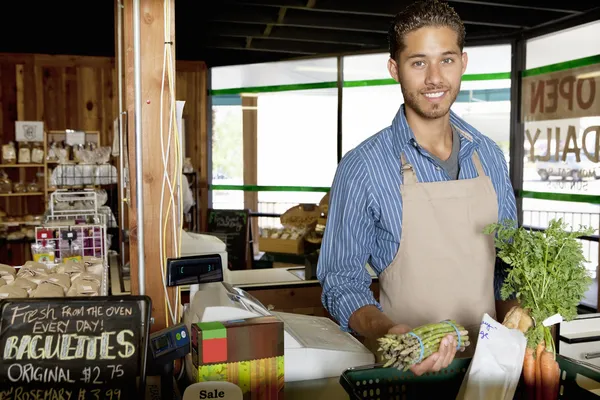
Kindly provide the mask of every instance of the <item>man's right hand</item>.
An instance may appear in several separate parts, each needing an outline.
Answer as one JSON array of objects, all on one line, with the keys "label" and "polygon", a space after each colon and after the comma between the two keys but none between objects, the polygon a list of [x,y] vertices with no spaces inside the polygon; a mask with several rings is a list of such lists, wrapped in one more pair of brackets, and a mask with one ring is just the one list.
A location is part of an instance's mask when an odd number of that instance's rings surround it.
[{"label": "man's right hand", "polygon": [[453,335],[448,335],[441,340],[438,351],[432,354],[421,362],[410,367],[411,371],[417,376],[421,375],[428,372],[437,372],[447,367],[453,360],[457,351],[457,342]]}]

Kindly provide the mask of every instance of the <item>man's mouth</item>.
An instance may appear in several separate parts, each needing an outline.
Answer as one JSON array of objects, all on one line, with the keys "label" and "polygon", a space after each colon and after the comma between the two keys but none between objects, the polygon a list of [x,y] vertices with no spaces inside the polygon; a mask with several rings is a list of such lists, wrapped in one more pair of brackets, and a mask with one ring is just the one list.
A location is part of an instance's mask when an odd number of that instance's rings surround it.
[{"label": "man's mouth", "polygon": [[423,94],[428,100],[435,101],[440,99],[444,97],[447,92],[446,90],[439,90],[441,91],[429,92],[423,93]]}]

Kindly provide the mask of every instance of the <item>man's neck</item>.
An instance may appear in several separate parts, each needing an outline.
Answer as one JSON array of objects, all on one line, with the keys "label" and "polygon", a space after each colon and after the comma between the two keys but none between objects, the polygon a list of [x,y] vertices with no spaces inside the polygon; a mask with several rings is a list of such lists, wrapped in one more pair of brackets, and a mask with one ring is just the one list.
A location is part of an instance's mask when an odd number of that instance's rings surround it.
[{"label": "man's neck", "polygon": [[420,116],[410,108],[406,106],[405,111],[407,121],[419,145],[431,153],[442,159],[446,159],[450,155],[452,148],[452,130],[450,122],[450,115],[449,113],[442,117],[434,119],[426,119]]}]

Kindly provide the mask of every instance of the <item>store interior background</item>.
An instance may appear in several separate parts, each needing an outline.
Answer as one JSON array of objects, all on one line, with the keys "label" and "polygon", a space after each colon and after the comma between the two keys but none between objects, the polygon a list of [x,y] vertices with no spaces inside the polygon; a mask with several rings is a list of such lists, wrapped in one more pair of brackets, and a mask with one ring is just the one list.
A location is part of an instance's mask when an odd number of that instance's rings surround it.
[{"label": "store interior background", "polygon": [[[191,2],[176,1],[177,99],[186,101],[184,113],[186,155],[196,170],[194,221],[191,230],[205,232],[207,209],[250,209],[255,212],[256,234],[263,228],[280,226],[277,215],[300,203],[319,203],[331,183],[340,157],[369,136],[389,125],[403,99],[399,87],[388,78],[385,29],[391,14],[391,2],[385,6],[344,5],[338,13],[309,9],[301,0],[223,2],[214,12],[204,12]],[[514,7],[478,5],[470,9],[474,19],[481,10],[481,20],[467,25],[469,64],[453,111],[498,143],[510,164],[511,179],[520,200],[522,225],[545,229],[550,219],[561,217],[574,228],[581,224],[600,229],[600,165],[597,160],[598,138],[588,134],[579,160],[570,153],[565,162],[541,159],[550,145],[554,157],[555,143],[547,144],[544,133],[535,141],[534,158],[525,131],[561,127],[560,147],[562,157],[569,125],[576,126],[576,146],[582,150],[584,129],[600,125],[600,109],[595,109],[595,116],[519,123],[521,79],[551,70],[566,71],[586,66],[596,69],[582,77],[596,81],[596,97],[600,94],[600,14],[592,1],[563,5],[572,12],[542,10],[542,1],[491,2],[510,4]],[[102,144],[113,144],[113,122],[118,114],[115,60],[115,37],[114,4],[95,5],[86,11],[80,2],[66,2],[69,12],[59,17],[56,5],[40,4],[35,12],[17,5],[5,15],[21,13],[28,22],[15,17],[1,28],[5,39],[0,46],[1,143],[13,140],[16,120],[44,121],[47,130],[75,129],[100,132]],[[598,309],[598,234],[582,241],[594,282],[583,305],[593,309]],[[39,198],[4,197],[0,205],[17,215],[42,211]],[[3,263],[15,264],[27,259],[27,243],[3,243]],[[567,178],[544,176],[544,171],[560,168],[569,170]],[[513,36],[514,32],[554,20],[560,21]],[[339,21],[334,29],[321,26],[325,17]],[[118,201],[114,211],[118,221],[125,210]],[[347,43],[360,36],[367,44],[342,43],[347,32]],[[272,39],[261,39],[266,29],[274,32]],[[80,16],[94,13],[91,24]],[[452,2],[463,9],[472,2]],[[315,1],[308,5],[340,3]],[[336,39],[323,39],[333,31]],[[33,32],[33,38],[20,37]]]}]

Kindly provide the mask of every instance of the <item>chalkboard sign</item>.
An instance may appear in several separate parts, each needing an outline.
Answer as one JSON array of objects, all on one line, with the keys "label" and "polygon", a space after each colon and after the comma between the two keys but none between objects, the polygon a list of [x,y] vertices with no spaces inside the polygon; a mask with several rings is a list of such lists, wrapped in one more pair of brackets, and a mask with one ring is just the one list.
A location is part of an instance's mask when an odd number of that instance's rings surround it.
[{"label": "chalkboard sign", "polygon": [[1,353],[0,372],[0,400],[36,399],[109,400],[143,399],[145,376],[145,365],[151,305],[148,296],[112,297],[22,299],[0,300],[0,349]]},{"label": "chalkboard sign", "polygon": [[228,266],[230,270],[237,270],[251,268],[251,264],[249,241],[249,210],[232,210],[208,209],[208,232],[225,234],[227,237],[226,243],[228,256]]}]

